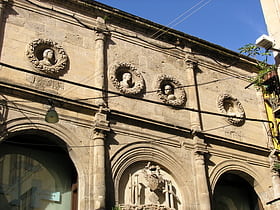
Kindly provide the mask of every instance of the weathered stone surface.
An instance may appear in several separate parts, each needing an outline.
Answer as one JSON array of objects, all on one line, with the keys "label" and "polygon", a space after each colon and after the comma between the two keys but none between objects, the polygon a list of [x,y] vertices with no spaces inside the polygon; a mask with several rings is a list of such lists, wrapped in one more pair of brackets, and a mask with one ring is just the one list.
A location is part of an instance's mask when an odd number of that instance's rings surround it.
[{"label": "weathered stone surface", "polygon": [[[186,35],[179,35],[175,30],[158,40],[153,40],[149,35],[160,26],[140,20],[130,20],[132,16],[108,8],[106,13],[98,7],[96,2],[78,1],[33,1],[49,8],[54,7],[53,11],[31,5],[27,1],[15,0],[11,7],[18,15],[9,15],[3,27],[5,29],[1,47],[1,62],[5,64],[0,70],[1,99],[8,101],[10,106],[5,119],[0,119],[6,123],[2,138],[6,141],[4,133],[25,132],[31,128],[45,131],[57,136],[69,147],[67,151],[76,168],[78,175],[78,194],[77,203],[78,209],[106,209],[120,205],[124,209],[163,209],[190,210],[211,208],[210,201],[213,197],[214,190],[219,179],[223,174],[230,173],[238,174],[251,184],[265,209],[273,209],[265,203],[274,198],[270,189],[272,184],[268,159],[270,141],[264,123],[245,119],[247,118],[266,119],[262,97],[254,88],[244,89],[248,84],[244,77],[251,75],[254,70],[253,63],[244,56],[238,63],[228,62],[235,58],[236,54],[223,54],[224,49]],[[26,56],[27,45],[37,39],[48,39],[59,44],[69,59],[64,74],[54,75],[47,71],[38,71]],[[245,122],[239,125],[226,121],[228,112],[222,113],[217,104],[218,96],[227,94],[238,100],[244,109]],[[155,182],[160,182],[152,193],[145,183],[142,171],[149,162],[157,170]],[[53,99],[60,119],[57,124],[51,125],[44,122],[44,115],[49,108],[48,99]],[[124,73],[129,73],[132,79],[126,84],[122,82]],[[36,55],[39,61],[43,59],[43,45]],[[178,38],[184,43],[182,47],[175,47],[174,41]],[[73,13],[81,13],[82,18],[80,22],[73,18]],[[171,86],[171,95],[165,92],[166,85]],[[107,22],[101,19],[109,14]],[[23,99],[23,103],[12,103]],[[16,68],[28,70],[23,72]],[[226,68],[230,63],[235,65]],[[90,21],[90,26],[84,25]]]}]

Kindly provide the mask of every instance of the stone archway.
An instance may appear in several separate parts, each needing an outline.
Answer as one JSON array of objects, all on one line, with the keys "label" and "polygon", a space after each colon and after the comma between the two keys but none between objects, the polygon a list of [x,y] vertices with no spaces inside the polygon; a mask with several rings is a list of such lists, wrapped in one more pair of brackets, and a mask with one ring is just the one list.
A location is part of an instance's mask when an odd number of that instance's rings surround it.
[{"label": "stone archway", "polygon": [[[220,193],[222,195],[219,199],[221,205],[225,205],[223,208],[235,209],[235,203],[239,195],[242,195],[243,192],[247,192],[247,194],[251,196],[251,199],[247,198],[251,201],[248,203],[244,203],[245,206],[256,205],[256,209],[263,209],[262,204],[264,203],[264,199],[265,198],[261,197],[263,190],[260,184],[262,179],[256,171],[252,168],[253,167],[245,162],[235,160],[226,160],[219,163],[211,170],[210,175],[210,184],[212,191],[212,201],[217,200],[218,199],[213,197]],[[236,196],[233,196],[234,198],[229,197],[231,196],[226,196],[226,193],[222,193],[223,191],[226,187],[229,192],[235,192]],[[234,186],[239,186],[240,182],[244,186],[243,191],[237,193],[239,189]],[[230,182],[230,178],[231,176],[234,182]],[[216,189],[221,188],[217,191]]]},{"label": "stone archway", "polygon": [[71,209],[73,199],[72,187],[77,181],[77,171],[72,161],[69,156],[66,143],[56,136],[46,131],[31,129],[28,129],[10,133],[5,139],[1,141],[0,154],[0,185],[2,194],[1,195],[1,202],[4,202],[7,208],[8,209],[13,207],[27,209],[57,209],[55,210]]},{"label": "stone archway", "polygon": [[253,188],[248,181],[243,178],[239,171],[228,171],[221,176],[215,186],[213,197],[213,210],[250,210],[252,209],[257,210],[263,210],[263,207],[258,196]]},{"label": "stone archway", "polygon": [[160,208],[165,210],[172,209],[182,210],[191,197],[191,193],[186,188],[183,173],[184,175],[183,169],[174,158],[169,155],[169,153],[159,146],[150,147],[149,145],[140,142],[139,144],[129,145],[118,151],[114,157],[112,157],[112,173],[115,185],[115,191],[116,205],[120,205],[121,209],[136,209],[140,207],[146,207],[150,209],[156,209]]}]

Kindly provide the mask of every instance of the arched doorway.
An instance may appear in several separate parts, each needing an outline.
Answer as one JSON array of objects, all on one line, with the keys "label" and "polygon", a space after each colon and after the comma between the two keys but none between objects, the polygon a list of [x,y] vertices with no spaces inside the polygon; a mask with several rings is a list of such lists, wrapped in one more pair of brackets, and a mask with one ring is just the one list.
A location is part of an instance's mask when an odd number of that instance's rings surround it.
[{"label": "arched doorway", "polygon": [[221,176],[216,184],[214,191],[213,198],[213,209],[216,210],[263,210],[262,205],[256,193],[253,188],[250,184],[250,180],[245,179],[236,172],[226,172]]},{"label": "arched doorway", "polygon": [[35,130],[30,130],[16,133],[0,143],[0,200],[1,208],[8,210],[54,210],[75,209],[75,204],[73,191],[76,191],[76,187],[77,173],[73,164],[68,154],[67,148],[65,143],[57,137],[47,132]]}]

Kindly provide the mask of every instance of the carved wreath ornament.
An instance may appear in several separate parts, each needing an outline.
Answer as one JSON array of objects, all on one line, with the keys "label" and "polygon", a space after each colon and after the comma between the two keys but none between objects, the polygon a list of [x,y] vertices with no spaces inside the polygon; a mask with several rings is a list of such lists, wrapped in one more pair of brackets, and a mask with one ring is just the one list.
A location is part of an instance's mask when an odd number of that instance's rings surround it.
[{"label": "carved wreath ornament", "polygon": [[136,95],[140,93],[144,88],[144,80],[140,72],[132,65],[128,63],[120,63],[118,64],[113,66],[113,67],[110,72],[110,78],[112,82],[113,85],[122,93],[126,95]]},{"label": "carved wreath ornament", "polygon": [[236,126],[240,126],[244,124],[245,122],[245,112],[242,105],[241,104],[238,99],[228,94],[223,94],[218,97],[218,103],[217,101],[218,109],[220,110],[222,114],[228,115],[228,117],[226,117],[226,121],[231,124]]},{"label": "carved wreath ornament", "polygon": [[49,39],[38,39],[33,41],[28,45],[26,53],[27,57],[34,67],[35,69],[48,74],[57,75],[61,75],[65,73],[66,68],[68,61],[68,57],[65,52],[63,48],[56,43]]},{"label": "carved wreath ornament", "polygon": [[158,77],[156,86],[157,92],[157,94],[162,101],[167,104],[175,106],[183,106],[186,102],[186,95],[185,91],[180,82],[173,77],[168,75],[162,75]]}]

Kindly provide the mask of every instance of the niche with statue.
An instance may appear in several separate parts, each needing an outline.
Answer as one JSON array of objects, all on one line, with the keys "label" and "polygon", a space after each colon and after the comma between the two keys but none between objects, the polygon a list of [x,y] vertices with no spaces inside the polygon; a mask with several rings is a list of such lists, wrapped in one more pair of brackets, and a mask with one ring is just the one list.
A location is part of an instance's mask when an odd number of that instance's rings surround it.
[{"label": "niche with statue", "polygon": [[148,210],[179,210],[181,205],[181,198],[179,190],[177,185],[173,177],[171,176],[169,171],[165,169],[161,166],[155,163],[147,162],[140,162],[128,168],[121,178],[119,186],[119,205],[120,209],[125,210],[139,210],[143,209]]}]

